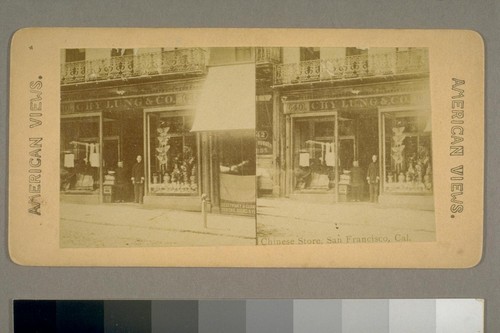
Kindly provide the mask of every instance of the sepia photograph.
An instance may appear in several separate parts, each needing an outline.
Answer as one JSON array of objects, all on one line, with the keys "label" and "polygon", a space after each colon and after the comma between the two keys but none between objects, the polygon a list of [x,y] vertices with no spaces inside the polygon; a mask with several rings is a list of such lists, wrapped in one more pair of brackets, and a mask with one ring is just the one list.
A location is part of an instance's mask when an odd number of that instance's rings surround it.
[{"label": "sepia photograph", "polygon": [[257,211],[257,232],[259,245],[282,245],[348,243],[375,243],[429,241],[435,241],[435,228],[432,161],[432,133],[428,53],[427,48],[407,47],[385,48],[335,47],[280,48],[280,56],[273,66],[271,81],[257,81],[257,170],[258,188]]},{"label": "sepia photograph", "polygon": [[166,48],[131,49],[61,49],[61,218],[61,247],[185,246],[206,245],[255,245],[256,160],[255,137],[255,62],[269,60],[265,56],[271,56],[267,49],[250,47]]},{"label": "sepia photograph", "polygon": [[61,49],[61,247],[230,245],[280,245],[342,243],[434,241],[435,233],[432,170],[432,133],[429,88],[428,51],[423,48],[300,47],[296,48],[262,47],[209,48]]}]

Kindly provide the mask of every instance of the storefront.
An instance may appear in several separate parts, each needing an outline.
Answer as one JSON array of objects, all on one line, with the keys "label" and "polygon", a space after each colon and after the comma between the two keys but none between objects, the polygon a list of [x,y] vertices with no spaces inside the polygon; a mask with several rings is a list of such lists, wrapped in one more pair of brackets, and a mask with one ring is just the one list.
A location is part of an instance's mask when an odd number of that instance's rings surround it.
[{"label": "storefront", "polygon": [[[198,80],[184,80],[176,83],[139,84],[97,89],[66,91],[62,92],[61,116],[61,200],[82,203],[90,203],[108,202],[102,198],[110,194],[106,184],[122,183],[119,200],[127,202],[133,200],[131,178],[131,170],[139,154],[143,157],[146,177],[146,188],[145,197],[158,194],[171,195],[199,195],[198,141],[197,137],[186,132],[192,117],[192,104],[200,85]],[[161,158],[166,151],[158,152],[155,148],[161,149],[159,137],[166,134],[170,139],[171,155],[175,157],[175,162],[165,163]],[[175,179],[173,185],[165,180],[167,174]],[[159,132],[167,127],[171,128],[167,131]],[[188,165],[190,170],[183,172]]]},{"label": "storefront", "polygon": [[[79,203],[133,202],[132,171],[137,172],[137,166],[144,170],[144,206],[195,211],[201,211],[202,202],[207,202],[210,212],[255,216],[255,176],[256,172],[255,111],[256,54],[253,48],[127,49],[70,49],[61,51],[61,188],[61,200]],[[136,160],[142,160],[141,164],[136,164]]]},{"label": "storefront", "polygon": [[[279,165],[285,166],[278,169],[282,175],[274,175],[283,196],[304,200],[329,203],[341,201],[350,201],[350,172],[353,167],[353,162],[357,161],[365,174],[373,155],[377,155],[380,178],[380,202],[393,205],[403,202],[407,205],[429,209],[433,207],[431,118],[428,79],[419,79],[410,81],[359,85],[345,87],[302,90],[287,88],[280,91],[281,106],[280,117],[284,127],[277,139],[276,145],[285,147],[283,156],[276,149],[272,155]],[[280,131],[283,127],[279,121],[274,123],[273,130]],[[366,200],[368,196],[368,186],[364,186],[362,199]]]}]

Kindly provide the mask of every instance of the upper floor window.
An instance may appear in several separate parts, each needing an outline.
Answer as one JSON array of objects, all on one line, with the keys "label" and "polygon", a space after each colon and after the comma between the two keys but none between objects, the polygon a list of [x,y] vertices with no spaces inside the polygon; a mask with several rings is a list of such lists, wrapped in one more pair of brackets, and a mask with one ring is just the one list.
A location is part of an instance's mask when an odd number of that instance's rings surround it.
[{"label": "upper floor window", "polygon": [[235,59],[237,62],[242,61],[251,61],[252,59],[252,47],[236,47],[235,50]]},{"label": "upper floor window", "polygon": [[253,60],[253,47],[216,47],[210,49],[210,65],[218,65],[229,64],[239,62],[248,62]]},{"label": "upper floor window", "polygon": [[111,57],[123,56],[132,55],[134,54],[134,50],[132,49],[114,48],[112,49],[111,50]]},{"label": "upper floor window", "polygon": [[347,47],[346,50],[346,56],[353,56],[364,55],[368,54],[368,50],[367,48],[365,49],[353,47]]},{"label": "upper floor window", "polygon": [[70,62],[81,61],[85,60],[85,49],[66,49],[65,56],[65,62]]},{"label": "upper floor window", "polygon": [[301,47],[300,50],[300,61],[304,61],[315,60],[320,59],[320,48],[318,47]]}]

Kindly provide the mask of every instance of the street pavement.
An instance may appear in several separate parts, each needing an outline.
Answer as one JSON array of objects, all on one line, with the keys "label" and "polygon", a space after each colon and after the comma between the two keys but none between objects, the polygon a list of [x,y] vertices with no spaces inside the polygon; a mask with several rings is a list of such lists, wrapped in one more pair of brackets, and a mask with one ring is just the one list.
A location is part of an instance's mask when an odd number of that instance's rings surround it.
[{"label": "street pavement", "polygon": [[433,211],[389,207],[367,202],[326,203],[312,203],[283,198],[258,198],[257,203],[257,219],[258,245],[283,245],[310,244],[401,242],[428,241],[435,241],[435,219]]},{"label": "street pavement", "polygon": [[62,248],[133,247],[204,246],[245,245],[284,245],[309,244],[359,243],[435,241],[435,223],[434,212],[405,208],[393,208],[366,202],[338,203],[312,203],[283,198],[258,198],[257,203],[257,218],[218,214],[208,214],[205,228],[202,213],[150,208],[134,203],[90,204],[60,203],[60,239]]},{"label": "street pavement", "polygon": [[150,247],[183,246],[232,245],[255,245],[255,218],[249,217],[215,214],[208,214],[206,227],[201,213],[148,208],[138,204],[128,203],[96,204],[79,204],[62,202],[60,206],[60,240],[62,248],[99,247]]}]

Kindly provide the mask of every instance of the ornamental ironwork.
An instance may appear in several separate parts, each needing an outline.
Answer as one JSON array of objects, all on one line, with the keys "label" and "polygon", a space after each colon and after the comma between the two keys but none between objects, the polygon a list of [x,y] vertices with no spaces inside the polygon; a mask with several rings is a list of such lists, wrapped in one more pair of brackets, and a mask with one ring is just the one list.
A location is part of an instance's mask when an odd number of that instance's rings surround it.
[{"label": "ornamental ironwork", "polygon": [[202,74],[206,72],[206,58],[205,50],[201,48],[189,48],[167,51],[146,53],[133,55],[116,56],[105,58],[71,62],[68,62],[61,65],[61,85],[69,84],[102,81],[140,77],[175,74]]},{"label": "ornamental ironwork", "polygon": [[274,85],[281,85],[350,79],[405,74],[415,74],[428,73],[429,69],[428,62],[428,55],[426,49],[413,49],[406,51],[400,51],[389,53],[380,53],[366,54],[329,59],[319,59],[287,64],[278,64],[274,66]]}]

